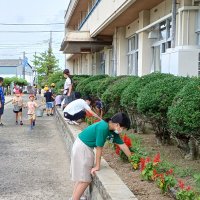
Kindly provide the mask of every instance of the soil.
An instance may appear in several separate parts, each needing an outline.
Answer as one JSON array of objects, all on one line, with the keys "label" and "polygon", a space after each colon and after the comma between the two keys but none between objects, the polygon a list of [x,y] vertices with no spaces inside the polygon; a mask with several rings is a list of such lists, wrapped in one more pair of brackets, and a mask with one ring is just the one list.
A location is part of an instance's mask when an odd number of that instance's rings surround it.
[{"label": "soil", "polygon": [[[155,182],[142,181],[139,169],[134,172],[131,166],[130,163],[123,162],[115,152],[109,145],[105,145],[103,152],[103,157],[128,187],[135,195],[139,200],[171,200],[174,198],[168,194],[163,194],[159,188],[157,187]],[[140,137],[142,141],[142,145],[147,150],[145,151],[150,152],[154,155],[158,152],[160,152],[162,160],[166,160],[174,164],[179,167],[188,168],[188,169],[197,171],[199,174],[200,170],[200,160],[192,161],[184,160],[183,156],[176,146],[177,145],[167,145],[164,146],[156,144],[155,135],[149,131],[149,134],[139,134],[133,133],[133,130],[129,130],[128,134],[134,134]],[[189,176],[184,178],[185,182],[189,185],[194,185],[192,178]],[[83,128],[87,125],[85,123],[81,123],[81,128]]]}]

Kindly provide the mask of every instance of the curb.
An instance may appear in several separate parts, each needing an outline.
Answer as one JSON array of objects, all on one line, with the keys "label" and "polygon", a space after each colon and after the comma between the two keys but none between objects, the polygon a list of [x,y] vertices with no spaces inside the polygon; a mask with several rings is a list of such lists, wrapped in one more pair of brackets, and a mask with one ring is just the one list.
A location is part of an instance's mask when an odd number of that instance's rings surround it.
[{"label": "curb", "polygon": [[[95,176],[91,185],[90,186],[88,190],[87,188],[86,195],[88,200],[138,200],[135,196],[114,171],[104,159],[102,157],[101,162],[101,169],[103,170],[98,171]],[[71,151],[74,140],[81,131],[80,127],[75,125],[68,125],[64,119],[62,110],[57,108],[56,107],[55,113],[56,121],[62,131],[62,136],[66,144],[68,151],[71,155]]]}]

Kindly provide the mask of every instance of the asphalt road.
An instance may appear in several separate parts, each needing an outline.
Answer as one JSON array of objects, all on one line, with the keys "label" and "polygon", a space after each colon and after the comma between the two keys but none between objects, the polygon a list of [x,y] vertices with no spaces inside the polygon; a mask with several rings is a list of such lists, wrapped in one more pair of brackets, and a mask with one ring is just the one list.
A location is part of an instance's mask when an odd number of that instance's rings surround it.
[{"label": "asphalt road", "polygon": [[0,200],[68,200],[72,192],[72,184],[70,180],[69,167],[69,156],[59,132],[59,129],[56,124],[54,117],[49,117],[45,116],[37,119],[35,128],[31,132],[29,129],[29,124],[26,113],[28,112],[25,108],[23,111],[23,120],[24,124],[23,126],[15,125],[15,116],[12,110],[13,107],[10,102],[5,108],[5,113],[3,117],[4,127],[0,127]]}]

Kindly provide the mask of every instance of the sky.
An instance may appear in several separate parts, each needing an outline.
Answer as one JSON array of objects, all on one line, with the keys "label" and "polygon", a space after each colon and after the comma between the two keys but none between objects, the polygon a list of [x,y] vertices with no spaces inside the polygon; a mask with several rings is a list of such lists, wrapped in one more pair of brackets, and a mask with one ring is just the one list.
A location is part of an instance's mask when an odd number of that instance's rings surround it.
[{"label": "sky", "polygon": [[17,0],[0,0],[0,59],[14,59],[23,58],[23,51],[28,59],[28,61],[32,66],[32,62],[34,59],[33,54],[38,55],[43,52],[47,51],[49,46],[50,32],[21,33],[11,32],[14,31],[63,31],[63,32],[52,32],[52,46],[53,52],[56,57],[59,61],[59,66],[64,69],[64,55],[59,49],[64,37],[64,29],[64,24],[38,25],[32,25],[28,26],[22,25],[1,25],[4,24],[39,24],[60,23],[64,23],[64,16],[68,6],[70,0]]}]

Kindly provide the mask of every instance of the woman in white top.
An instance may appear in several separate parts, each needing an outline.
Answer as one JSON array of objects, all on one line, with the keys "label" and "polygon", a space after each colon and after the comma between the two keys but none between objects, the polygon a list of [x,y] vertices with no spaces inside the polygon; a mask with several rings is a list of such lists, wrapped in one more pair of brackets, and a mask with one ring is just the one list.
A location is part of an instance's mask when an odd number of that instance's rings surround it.
[{"label": "woman in white top", "polygon": [[72,100],[73,102],[72,87],[72,81],[70,77],[70,73],[68,69],[65,69],[63,72],[63,74],[66,79],[65,81],[63,93],[65,101],[65,105],[69,104]]}]

